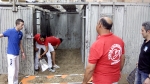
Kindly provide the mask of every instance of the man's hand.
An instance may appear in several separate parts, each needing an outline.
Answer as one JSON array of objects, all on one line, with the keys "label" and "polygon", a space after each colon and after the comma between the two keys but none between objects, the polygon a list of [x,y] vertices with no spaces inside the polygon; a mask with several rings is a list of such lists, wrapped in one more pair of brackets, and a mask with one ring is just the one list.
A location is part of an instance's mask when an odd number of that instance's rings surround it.
[{"label": "man's hand", "polygon": [[5,36],[2,34],[0,34],[0,38],[3,37]]},{"label": "man's hand", "polygon": [[22,53],[22,59],[25,59],[25,55],[26,54]]},{"label": "man's hand", "polygon": [[81,83],[84,84],[89,84],[87,83]]},{"label": "man's hand", "polygon": [[40,55],[37,57],[40,59],[43,57]]},{"label": "man's hand", "polygon": [[40,49],[37,48],[35,48],[35,52],[36,52]]},{"label": "man's hand", "polygon": [[150,84],[150,78],[146,78],[146,79],[143,84]]},{"label": "man's hand", "polygon": [[89,84],[87,83],[81,83],[84,84]]},{"label": "man's hand", "polygon": [[136,64],[136,67],[138,67],[138,61]]}]

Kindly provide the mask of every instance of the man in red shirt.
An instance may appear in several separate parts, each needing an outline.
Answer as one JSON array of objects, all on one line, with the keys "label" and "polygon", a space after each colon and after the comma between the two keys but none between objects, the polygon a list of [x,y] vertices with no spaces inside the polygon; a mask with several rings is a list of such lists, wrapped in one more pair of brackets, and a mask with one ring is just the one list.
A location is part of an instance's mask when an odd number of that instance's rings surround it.
[{"label": "man in red shirt", "polygon": [[[40,58],[46,54],[48,59],[48,63],[49,69],[48,70],[52,72],[56,72],[55,71],[52,66],[51,54],[49,53],[52,51],[54,51],[53,46],[49,43],[48,42],[47,37],[46,39],[46,34],[42,33],[40,34],[36,34],[34,37],[34,47],[36,52],[35,63],[35,70],[38,71],[39,58]],[[44,53],[42,54],[40,54],[41,47],[44,51]]]},{"label": "man in red shirt", "polygon": [[120,38],[116,36],[112,33],[110,32],[112,25],[113,24],[111,19],[107,17],[104,17],[100,19],[97,25],[96,29],[99,35],[97,39],[92,45],[90,48],[90,51],[88,60],[88,64],[86,68],[84,79],[82,84],[87,84],[87,83],[92,76],[93,76],[93,83],[96,84],[118,84],[118,82],[120,78],[120,73],[123,67],[125,59],[124,54],[124,43],[121,38]]},{"label": "man in red shirt", "polygon": [[[54,45],[54,49],[57,49],[60,44],[60,42],[61,44],[63,40],[61,39],[63,38],[58,38],[54,36],[49,36],[51,37],[47,37],[48,41],[49,44],[50,42],[53,47]],[[57,64],[56,66],[55,59],[55,51],[50,52],[52,53],[52,57],[53,67],[56,68],[60,68]]]},{"label": "man in red shirt", "polygon": [[63,39],[62,38],[58,38],[54,36],[50,36],[49,38],[48,36],[48,42],[51,43],[52,46],[56,46],[55,47],[56,50],[61,43],[62,43]]}]

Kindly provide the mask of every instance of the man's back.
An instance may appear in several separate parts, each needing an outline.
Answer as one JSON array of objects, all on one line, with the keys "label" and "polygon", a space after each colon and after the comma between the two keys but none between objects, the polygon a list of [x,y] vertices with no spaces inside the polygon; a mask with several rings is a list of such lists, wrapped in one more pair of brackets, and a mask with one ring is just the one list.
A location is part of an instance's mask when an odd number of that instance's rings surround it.
[{"label": "man's back", "polygon": [[124,54],[124,42],[120,38],[116,36],[111,33],[108,33],[110,34],[100,36],[97,40],[91,47],[89,59],[90,64],[91,63],[96,64],[93,76],[95,78],[93,78],[94,83],[98,84],[99,83],[107,84],[108,82],[108,84],[113,82],[117,82],[119,79],[120,75],[120,71],[121,67],[119,66],[121,66],[120,61],[122,54]]},{"label": "man's back", "polygon": [[49,44],[50,42],[52,46],[60,45],[61,42],[59,38],[52,36],[48,37],[47,37]]}]

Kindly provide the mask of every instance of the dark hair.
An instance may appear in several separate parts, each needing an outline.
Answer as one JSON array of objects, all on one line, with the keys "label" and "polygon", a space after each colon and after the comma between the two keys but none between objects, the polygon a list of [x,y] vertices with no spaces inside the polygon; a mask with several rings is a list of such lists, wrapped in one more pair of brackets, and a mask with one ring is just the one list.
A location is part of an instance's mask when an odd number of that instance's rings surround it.
[{"label": "dark hair", "polygon": [[113,24],[114,23],[110,24],[103,18],[102,19],[101,17],[100,22],[106,29],[111,30]]},{"label": "dark hair", "polygon": [[40,36],[40,37],[45,39],[46,38],[46,34],[45,33],[41,33]]},{"label": "dark hair", "polygon": [[19,22],[23,22],[23,23],[25,22],[21,19],[17,19],[15,23],[17,25],[21,23]]},{"label": "dark hair", "polygon": [[142,23],[142,25],[146,31],[150,30],[150,21],[145,21],[147,22]]},{"label": "dark hair", "polygon": [[63,39],[61,38],[59,38],[62,43]]}]

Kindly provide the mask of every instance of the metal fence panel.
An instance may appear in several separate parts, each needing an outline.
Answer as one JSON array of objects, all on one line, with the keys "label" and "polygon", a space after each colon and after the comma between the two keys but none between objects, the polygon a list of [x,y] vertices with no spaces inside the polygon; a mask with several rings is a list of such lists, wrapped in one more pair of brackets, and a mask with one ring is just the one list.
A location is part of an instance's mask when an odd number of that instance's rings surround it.
[{"label": "metal fence panel", "polygon": [[[90,49],[86,48],[86,44],[88,44],[89,43],[91,47],[92,44],[95,40],[97,36],[97,33],[95,29],[96,27],[96,22],[97,22],[99,18],[98,17],[100,14],[100,17],[107,16],[111,17],[113,21],[114,24],[112,32],[116,35],[123,39],[125,43],[125,49],[126,61],[124,66],[123,73],[128,73],[132,71],[135,67],[138,60],[141,44],[143,43],[143,39],[141,34],[140,34],[142,23],[142,22],[150,20],[150,16],[149,18],[150,12],[150,6],[147,4],[127,4],[123,3],[125,4],[118,5],[118,4],[116,5],[112,3],[113,4],[106,4],[98,5],[100,4],[88,5],[87,9],[88,8],[90,9],[86,10],[89,11],[85,14],[87,14],[87,19],[86,24],[90,24],[87,26],[86,27],[86,38],[89,38],[84,41],[88,40],[87,43],[85,43],[85,67],[87,63],[88,54],[86,54],[89,50]],[[90,29],[90,32],[87,31]],[[91,10],[90,7],[91,5]],[[97,11],[100,10],[99,12]],[[90,19],[90,23],[89,21]],[[102,7],[99,7],[100,6]]]},{"label": "metal fence panel", "polygon": [[136,66],[136,64],[138,61],[140,50],[140,48],[142,44],[144,39],[143,39],[141,34],[140,34],[142,26],[142,23],[145,21],[150,21],[150,16],[149,18],[150,13],[150,9],[149,5],[127,5],[126,7],[124,24],[123,33],[123,39],[125,43],[125,48],[126,52],[125,53],[126,57],[126,61],[124,69],[124,73],[127,73],[132,71]]},{"label": "metal fence panel", "polygon": [[[26,59],[24,60],[21,59],[21,55],[20,58],[20,64],[19,62],[20,66],[19,65],[20,69],[19,68],[20,73],[27,74],[34,74],[34,68],[33,51],[33,39],[31,38],[26,38],[27,35],[33,35],[33,12],[32,8],[24,7],[25,8],[19,7],[18,8],[18,12],[12,12],[12,8],[10,7],[0,7],[0,31],[1,33],[5,31],[6,29],[10,28],[15,27],[15,20],[19,18],[23,19],[24,21],[24,25],[25,25],[22,31],[24,36],[23,37],[23,46],[25,51],[26,57]],[[0,73],[2,74],[6,74],[7,72],[7,56],[6,52],[7,48],[7,38],[1,38],[0,40],[1,40],[0,44],[1,46],[0,53],[1,51],[1,56],[0,56],[2,59],[0,62],[0,69],[1,67]]]}]

